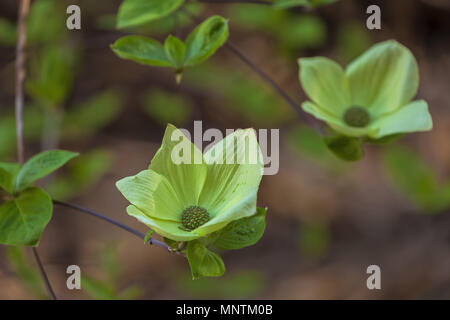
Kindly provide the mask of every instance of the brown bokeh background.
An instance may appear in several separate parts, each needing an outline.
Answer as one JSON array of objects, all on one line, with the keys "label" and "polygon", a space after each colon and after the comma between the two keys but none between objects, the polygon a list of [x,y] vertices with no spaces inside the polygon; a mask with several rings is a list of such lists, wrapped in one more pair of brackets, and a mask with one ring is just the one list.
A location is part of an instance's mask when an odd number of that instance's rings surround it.
[{"label": "brown bokeh background", "polygon": [[[304,156],[289,143],[289,131],[299,123],[295,115],[281,99],[278,106],[285,116],[277,123],[255,121],[231,107],[219,89],[214,90],[199,81],[195,71],[187,70],[182,85],[176,86],[171,70],[143,66],[117,58],[108,45],[125,33],[98,28],[98,16],[116,13],[120,1],[75,1],[82,8],[82,30],[67,33],[70,45],[83,51],[72,92],[64,103],[63,109],[102,89],[119,87],[124,93],[124,106],[121,115],[92,137],[60,142],[58,147],[83,153],[99,147],[108,149],[113,156],[113,165],[93,186],[68,200],[102,213],[144,232],[146,227],[125,214],[126,201],[115,187],[115,180],[134,174],[147,166],[159,146],[165,126],[145,114],[140,106],[140,93],[158,87],[192,100],[192,111],[180,126],[192,130],[194,120],[203,120],[203,128],[238,128],[243,127],[280,128],[280,169],[277,175],[263,177],[257,204],[268,207],[266,234],[256,246],[222,254],[228,271],[223,278],[197,282],[189,280],[187,261],[183,258],[143,244],[141,240],[107,223],[71,210],[55,206],[53,218],[43,235],[38,249],[57,295],[63,299],[84,299],[92,297],[86,291],[71,291],[66,288],[66,267],[72,264],[79,265],[83,272],[99,280],[105,277],[99,258],[106,245],[112,247],[121,272],[117,285],[120,290],[134,284],[140,287],[142,299],[206,298],[318,299],[383,299],[450,298],[450,211],[428,215],[419,209],[392,184],[383,167],[381,156],[384,146],[366,146],[364,159],[356,163],[324,167],[316,160]],[[371,43],[394,38],[411,49],[418,61],[421,75],[419,97],[428,100],[435,127],[432,132],[408,135],[399,142],[415,150],[430,165],[442,181],[450,180],[450,90],[450,6],[447,0],[362,1],[342,0],[338,3],[308,13],[319,17],[326,27],[326,40],[316,47],[296,49],[281,54],[275,38],[266,31],[244,29],[230,17],[230,40],[272,77],[298,102],[306,100],[297,77],[296,57],[323,55],[345,63],[339,52],[340,45],[339,28],[349,22],[365,27],[365,7],[376,2],[382,9],[382,30],[365,31]],[[36,298],[19,278],[6,257],[6,248],[0,245],[0,299],[31,299]],[[1,78],[0,93],[0,111],[7,112],[14,104],[12,59],[14,48],[0,45]],[[209,63],[251,79],[271,95],[271,89],[226,48],[221,48]],[[373,264],[380,265],[382,273],[382,290],[368,290],[366,268]],[[228,4],[206,4],[200,16],[205,17],[217,13],[229,18]],[[16,14],[16,0],[3,0],[0,6],[0,15],[14,22]],[[27,157],[40,150],[39,142],[31,141],[26,144]],[[226,85],[227,78],[218,73],[213,75],[216,85]],[[184,37],[194,26],[186,25],[177,32]],[[294,9],[292,14],[306,14],[303,9]],[[216,69],[205,69],[210,76]],[[166,35],[155,35],[160,40]]]}]

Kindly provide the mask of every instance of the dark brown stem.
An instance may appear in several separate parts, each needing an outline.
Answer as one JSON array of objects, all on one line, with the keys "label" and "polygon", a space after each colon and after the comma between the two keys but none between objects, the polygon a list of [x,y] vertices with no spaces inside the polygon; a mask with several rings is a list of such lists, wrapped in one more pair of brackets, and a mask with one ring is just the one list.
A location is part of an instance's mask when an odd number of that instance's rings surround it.
[{"label": "dark brown stem", "polygon": [[16,48],[16,95],[15,100],[16,122],[17,148],[17,155],[19,163],[24,163],[24,152],[23,129],[23,119],[24,97],[25,64],[26,27],[26,20],[28,13],[30,4],[30,0],[20,0],[18,18],[18,36]]},{"label": "dark brown stem", "polygon": [[[17,152],[18,161],[20,164],[24,164],[24,149],[23,126],[24,93],[25,67],[26,25],[26,20],[28,15],[30,4],[30,0],[20,0],[18,16],[18,36],[16,48],[16,62],[15,66],[16,76],[16,89],[15,106],[16,118]],[[32,247],[33,255],[49,295],[51,299],[56,300],[56,296],[49,281],[48,277],[42,264],[36,248]]]},{"label": "dark brown stem", "polygon": [[[56,200],[52,200],[54,204],[76,210],[80,212],[85,213],[100,219],[108,222],[120,228],[129,232],[142,239],[145,239],[145,234],[141,233],[141,232],[121,223],[111,218],[89,209],[77,205]],[[149,244],[158,246],[170,252],[183,255],[177,251],[172,250],[166,243],[150,237],[148,241]]]}]

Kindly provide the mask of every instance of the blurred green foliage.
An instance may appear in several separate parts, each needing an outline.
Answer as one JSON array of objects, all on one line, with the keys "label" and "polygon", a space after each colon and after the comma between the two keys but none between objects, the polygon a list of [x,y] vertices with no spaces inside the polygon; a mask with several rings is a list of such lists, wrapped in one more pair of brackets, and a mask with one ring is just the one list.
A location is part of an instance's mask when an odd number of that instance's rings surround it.
[{"label": "blurred green foliage", "polygon": [[383,161],[387,173],[396,187],[405,195],[421,210],[428,212],[440,212],[446,209],[450,208],[450,181],[441,182],[431,167],[414,151],[404,146],[396,145],[384,150],[383,155]]},{"label": "blurred green foliage", "polygon": [[324,5],[331,4],[338,1],[339,0],[274,0],[274,7],[277,8],[282,9],[295,7],[300,6],[310,7],[311,8]]},{"label": "blurred green foliage", "polygon": [[246,121],[253,125],[262,126],[276,126],[293,118],[295,114],[290,107],[285,102],[263,83],[238,72],[230,70],[215,64],[210,63],[206,63],[189,71],[186,75],[186,80],[191,84],[197,85],[212,95],[216,95],[215,99],[225,108],[230,108],[232,112],[244,117]]},{"label": "blurred green foliage", "polygon": [[68,33],[66,25],[66,7],[62,1],[56,0],[37,0],[32,2],[27,22],[27,41],[29,45],[44,44],[50,44],[62,40]]},{"label": "blurred green foliage", "polygon": [[348,21],[341,25],[338,30],[336,43],[339,56],[339,58],[342,62],[347,63],[353,60],[360,55],[372,45],[372,43],[369,31],[365,28],[364,24],[362,24],[358,21]]},{"label": "blurred green foliage", "polygon": [[162,126],[165,127],[169,123],[179,126],[183,125],[190,117],[193,110],[192,103],[189,97],[167,91],[160,89],[153,89],[142,96],[142,106],[144,111],[152,118]]},{"label": "blurred green foliage", "polygon": [[66,166],[65,174],[58,174],[57,176],[50,180],[46,188],[52,198],[62,201],[87,192],[95,183],[107,173],[111,166],[113,161],[113,156],[109,151],[101,149],[96,149],[96,150],[84,153],[72,161]]},{"label": "blurred green foliage", "polygon": [[128,287],[124,289],[120,289],[119,282],[123,273],[117,260],[116,250],[113,244],[102,249],[99,256],[100,257],[99,268],[104,276],[101,280],[88,276],[82,275],[81,284],[82,290],[88,293],[93,298],[99,300],[130,300],[137,299],[141,296],[142,292],[141,288],[137,285]]},{"label": "blurred green foliage", "polygon": [[249,270],[240,270],[233,273],[227,274],[220,278],[201,278],[193,281],[189,273],[179,275],[176,279],[176,286],[183,294],[193,298],[206,299],[247,299],[256,297],[263,291],[266,286],[266,278],[264,274],[259,271]]},{"label": "blurred green foliage", "polygon": [[256,6],[240,4],[228,7],[228,13],[233,24],[240,27],[245,30],[263,32],[268,34],[276,41],[278,41],[278,46],[283,53],[289,54],[289,51],[295,51],[290,54],[293,58],[298,56],[298,50],[317,48],[325,44],[327,37],[327,30],[324,21],[318,16],[314,14],[298,14],[283,10],[273,10],[273,8],[264,6]]},{"label": "blurred green foliage", "polygon": [[328,252],[330,244],[331,239],[330,232],[327,225],[317,221],[302,224],[299,233],[299,243],[301,252],[311,258],[317,259],[321,258]]},{"label": "blurred green foliage", "polygon": [[339,159],[330,151],[324,143],[320,134],[310,127],[305,125],[297,125],[289,130],[286,140],[290,149],[300,157],[323,168],[333,173],[340,173],[347,172],[350,168],[350,164]]},{"label": "blurred green foliage", "polygon": [[66,99],[72,87],[74,80],[74,61],[73,52],[63,46],[60,45],[56,46],[48,46],[40,50],[30,61],[30,74],[26,81],[27,93],[37,101],[42,103],[45,107],[57,107]]},{"label": "blurred green foliage", "polygon": [[[39,44],[52,44],[62,39],[67,33],[66,23],[65,19],[66,15],[66,8],[61,1],[55,0],[37,0],[32,2],[27,21],[27,41],[29,46],[35,46]],[[15,46],[17,35],[17,28],[14,23],[3,18],[0,18],[0,44],[8,46]]]},{"label": "blurred green foliage", "polygon": [[[16,137],[15,116],[11,107],[11,111],[6,113],[0,114],[0,158],[3,160],[13,160],[13,155],[16,149]],[[27,105],[24,111],[24,135],[26,140],[31,141],[39,139],[39,135],[42,130],[43,122],[41,109],[34,105]]]},{"label": "blurred green foliage", "polygon": [[14,46],[16,42],[17,34],[17,29],[14,23],[13,23],[6,19],[2,18],[0,18],[0,44],[8,46]]},{"label": "blurred green foliage", "polygon": [[96,94],[67,110],[63,122],[64,131],[62,133],[64,139],[77,139],[86,138],[97,133],[119,117],[119,115],[123,108],[123,99],[120,90],[107,89]]},{"label": "blurred green foliage", "polygon": [[[166,35],[191,24],[191,20],[184,12],[176,12],[168,16],[164,17],[138,26],[127,28],[128,31],[134,34],[157,36],[162,35]],[[105,14],[98,17],[96,21],[96,25],[99,29],[106,30],[116,30],[116,26],[117,16],[114,14]],[[203,12],[205,7],[204,4],[192,2],[193,3],[187,3],[183,6],[183,10],[189,11],[192,14],[199,15]]]},{"label": "blurred green foliage", "polygon": [[39,299],[47,299],[45,288],[39,273],[35,268],[31,267],[33,265],[31,261],[26,256],[24,247],[8,246],[6,250],[6,257],[10,265],[13,269],[17,276],[22,282],[26,290],[36,298]]}]

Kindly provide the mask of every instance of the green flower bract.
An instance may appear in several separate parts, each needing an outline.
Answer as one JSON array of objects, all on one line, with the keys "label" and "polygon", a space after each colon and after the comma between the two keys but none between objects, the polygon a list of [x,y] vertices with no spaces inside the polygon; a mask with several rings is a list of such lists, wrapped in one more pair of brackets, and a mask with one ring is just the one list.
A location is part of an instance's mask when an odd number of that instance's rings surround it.
[{"label": "green flower bract", "polygon": [[419,81],[419,75],[417,63],[413,55],[407,48],[395,41],[389,40],[375,45],[350,64],[345,71],[338,64],[331,60],[323,57],[305,58],[299,59],[300,72],[299,76],[302,86],[312,102],[308,101],[301,104],[304,110],[319,119],[324,121],[336,131],[345,135],[358,137],[365,136],[375,139],[394,134],[431,130],[433,126],[427,103],[423,100],[411,101],[417,93]]},{"label": "green flower bract", "polygon": [[[160,148],[155,155],[148,169],[140,172],[134,176],[124,178],[116,183],[119,190],[131,204],[127,208],[128,214],[134,217],[164,237],[177,241],[188,241],[203,237],[221,229],[231,222],[255,214],[257,194],[263,171],[262,154],[253,129],[237,130],[216,144],[204,154],[184,136],[180,130],[171,125],[168,125]],[[181,142],[192,151],[188,156],[184,155],[185,163],[176,164],[173,160],[173,154],[177,149]],[[182,215],[187,213],[197,215],[192,221]],[[235,161],[229,165],[230,154]],[[247,143],[238,143],[243,141]]]}]

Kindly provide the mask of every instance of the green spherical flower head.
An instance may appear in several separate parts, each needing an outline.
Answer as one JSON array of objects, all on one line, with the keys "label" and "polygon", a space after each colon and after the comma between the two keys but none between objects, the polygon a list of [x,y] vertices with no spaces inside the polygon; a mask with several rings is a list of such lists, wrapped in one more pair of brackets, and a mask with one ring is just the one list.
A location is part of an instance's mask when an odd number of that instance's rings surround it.
[{"label": "green spherical flower head", "polygon": [[370,123],[370,116],[366,109],[362,107],[358,106],[353,106],[346,110],[346,111],[344,115],[344,120],[347,125],[360,128],[365,127]]},{"label": "green spherical flower head", "polygon": [[206,209],[203,208],[198,206],[191,206],[184,210],[181,216],[181,221],[182,225],[180,228],[187,231],[190,231],[195,229],[209,221],[210,217],[210,216]]}]

